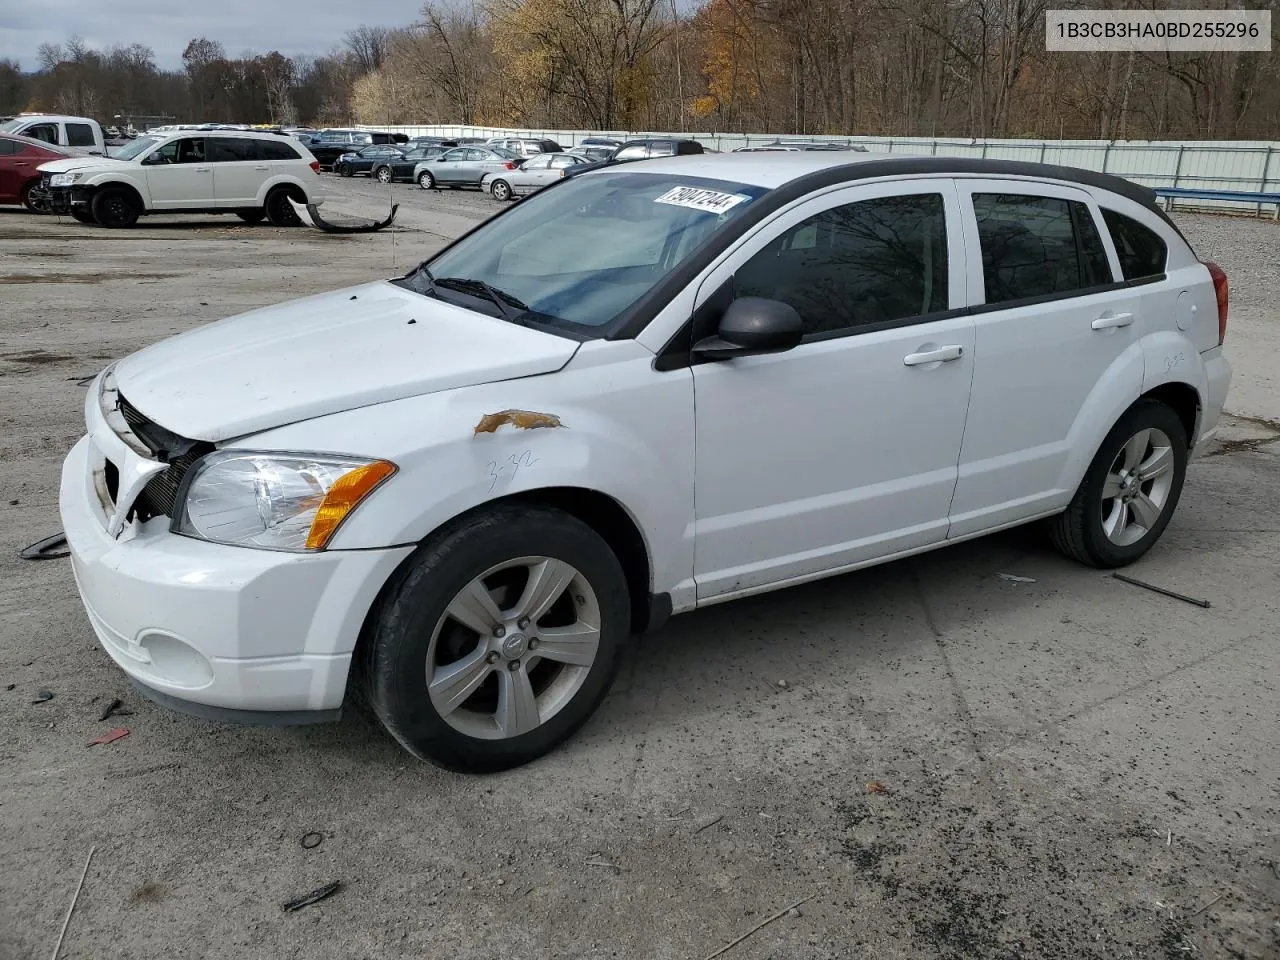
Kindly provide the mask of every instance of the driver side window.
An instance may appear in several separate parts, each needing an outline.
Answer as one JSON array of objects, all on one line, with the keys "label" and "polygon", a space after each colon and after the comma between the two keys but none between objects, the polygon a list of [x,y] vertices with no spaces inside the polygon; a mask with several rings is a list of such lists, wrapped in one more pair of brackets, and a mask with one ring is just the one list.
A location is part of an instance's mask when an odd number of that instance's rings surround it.
[{"label": "driver side window", "polygon": [[948,309],[948,268],[944,202],[941,194],[917,194],[864,200],[826,210],[790,228],[757,253],[734,274],[735,295],[770,298],[790,304],[801,315],[806,336],[854,331],[859,328],[892,323]]}]

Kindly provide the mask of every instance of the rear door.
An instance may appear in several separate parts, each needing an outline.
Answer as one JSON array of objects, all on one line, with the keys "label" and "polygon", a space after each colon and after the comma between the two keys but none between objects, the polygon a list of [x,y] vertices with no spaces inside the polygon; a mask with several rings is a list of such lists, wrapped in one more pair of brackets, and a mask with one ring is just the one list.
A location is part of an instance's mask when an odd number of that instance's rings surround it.
[{"label": "rear door", "polygon": [[1115,417],[1109,408],[1138,398],[1145,368],[1137,335],[1142,290],[1123,284],[1098,208],[1089,194],[1073,187],[1032,182],[959,179],[967,248],[981,253],[969,259],[976,327],[974,382],[951,515],[952,538],[1013,523],[1061,508],[1071,499],[1079,459],[1093,457],[1098,420]]},{"label": "rear door", "polygon": [[146,176],[154,210],[190,208],[211,208],[216,206],[213,167],[208,158],[206,137],[181,137],[169,142],[148,156],[146,162]]},{"label": "rear door", "polygon": [[[544,155],[532,157],[514,171],[510,171],[507,178],[516,193],[521,194],[533,192],[548,183],[553,175],[550,167],[551,157]],[[558,172],[553,176],[559,176]]]},{"label": "rear door", "polygon": [[256,140],[245,138],[220,137],[214,136],[209,139],[209,149],[214,175],[214,190],[217,208],[235,208],[255,206],[259,187],[269,175],[269,165],[260,155]]},{"label": "rear door", "polygon": [[22,180],[20,173],[24,168],[19,165],[22,158],[17,154],[20,144],[16,141],[0,137],[0,203],[16,203],[19,199],[19,191]]}]

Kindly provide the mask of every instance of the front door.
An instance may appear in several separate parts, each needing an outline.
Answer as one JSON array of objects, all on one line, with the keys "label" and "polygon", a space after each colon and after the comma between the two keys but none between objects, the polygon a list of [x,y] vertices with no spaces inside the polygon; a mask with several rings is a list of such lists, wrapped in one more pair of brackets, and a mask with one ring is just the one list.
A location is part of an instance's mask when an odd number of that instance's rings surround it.
[{"label": "front door", "polygon": [[770,585],[806,579],[945,540],[973,371],[974,323],[961,309],[967,293],[957,191],[949,179],[844,188],[802,203],[762,226],[710,275],[699,290],[699,306],[745,296],[779,299],[797,308],[807,333],[799,346],[784,353],[696,364],[695,573],[699,601],[724,598]]},{"label": "front door", "polygon": [[1082,190],[1058,185],[961,179],[959,183],[968,247],[982,254],[969,260],[970,288],[975,292],[976,364],[952,516],[951,536],[958,537],[1027,519],[1065,506],[1101,438],[1093,436],[1100,421],[1110,422],[1140,394],[1145,364],[1138,337],[1143,288],[1120,284],[1118,265],[1102,240],[1105,230],[1093,199]]},{"label": "front door", "polygon": [[205,137],[185,137],[166,143],[145,159],[147,183],[154,210],[193,208],[198,209],[215,207],[213,168],[207,157]]}]

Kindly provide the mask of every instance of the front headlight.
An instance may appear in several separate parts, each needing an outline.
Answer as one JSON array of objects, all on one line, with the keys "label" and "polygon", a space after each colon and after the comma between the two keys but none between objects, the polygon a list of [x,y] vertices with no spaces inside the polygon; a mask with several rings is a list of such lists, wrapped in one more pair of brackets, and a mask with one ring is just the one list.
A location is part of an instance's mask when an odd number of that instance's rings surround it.
[{"label": "front headlight", "polygon": [[61,173],[53,174],[50,179],[50,186],[68,186],[77,182],[86,175],[82,172],[75,172],[73,173]]},{"label": "front headlight", "polygon": [[173,532],[218,543],[290,551],[314,551],[324,549],[343,521],[374,489],[396,472],[396,466],[388,461],[330,455],[284,454],[225,451],[210,454],[195,465],[184,484],[185,492],[173,525]]}]

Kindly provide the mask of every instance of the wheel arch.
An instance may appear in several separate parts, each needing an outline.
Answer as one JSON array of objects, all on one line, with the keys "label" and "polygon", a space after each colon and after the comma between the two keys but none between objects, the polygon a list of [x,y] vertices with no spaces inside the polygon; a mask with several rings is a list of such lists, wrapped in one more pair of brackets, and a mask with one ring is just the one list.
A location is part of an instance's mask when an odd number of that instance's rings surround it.
[{"label": "wheel arch", "polygon": [[1196,442],[1197,430],[1202,407],[1202,401],[1198,390],[1193,386],[1183,381],[1168,381],[1146,391],[1140,399],[1150,399],[1155,400],[1171,408],[1177,415],[1186,430],[1188,449],[1192,448]]},{"label": "wheel arch", "polygon": [[149,212],[150,208],[147,196],[133,183],[127,180],[107,179],[85,185],[85,189],[89,196],[89,200],[92,201],[92,197],[103,190],[119,188],[129,192],[138,204],[141,212]]},{"label": "wheel arch", "polygon": [[297,202],[305,204],[310,202],[310,198],[303,186],[294,179],[283,177],[275,177],[266,181],[260,191],[258,198],[258,205],[265,205],[269,196],[277,190],[283,190]]}]

